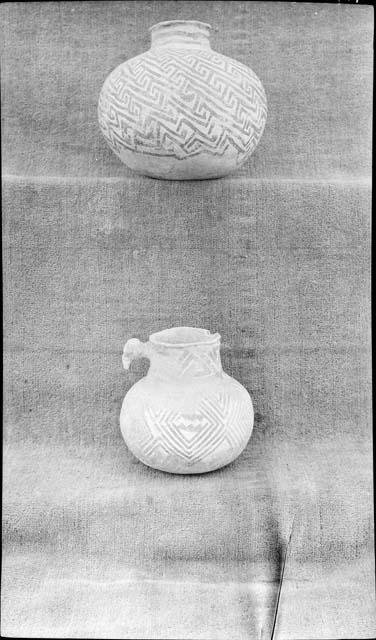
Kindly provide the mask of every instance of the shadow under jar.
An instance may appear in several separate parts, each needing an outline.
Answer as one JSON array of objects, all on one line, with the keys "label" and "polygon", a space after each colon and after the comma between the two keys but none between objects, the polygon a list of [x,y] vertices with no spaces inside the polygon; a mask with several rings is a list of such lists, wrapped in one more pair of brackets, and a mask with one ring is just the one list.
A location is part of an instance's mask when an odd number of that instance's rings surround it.
[{"label": "shadow under jar", "polygon": [[212,50],[209,41],[210,25],[197,21],[172,20],[151,26],[151,49],[119,65],[107,78],[100,93],[98,114],[101,131],[115,154],[129,167],[137,172],[154,178],[180,180],[218,178],[230,173],[242,165],[256,148],[264,129],[267,115],[266,96],[260,80],[252,70],[243,64]]}]

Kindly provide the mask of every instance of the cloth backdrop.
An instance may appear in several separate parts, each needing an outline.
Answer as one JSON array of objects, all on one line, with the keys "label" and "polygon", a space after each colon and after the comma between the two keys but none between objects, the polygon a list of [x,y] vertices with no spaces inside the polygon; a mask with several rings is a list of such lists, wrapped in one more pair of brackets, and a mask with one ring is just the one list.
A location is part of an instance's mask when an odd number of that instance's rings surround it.
[{"label": "cloth backdrop", "polygon": [[[278,640],[368,638],[375,636],[371,438],[370,281],[370,202],[373,8],[368,6],[317,3],[141,1],[131,2],[2,3],[3,262],[5,357],[5,406],[2,634],[9,637],[256,639],[269,637],[280,565],[295,515],[276,631]],[[150,25],[166,19],[198,19],[213,25],[212,48],[250,66],[264,82],[270,115],[260,145],[247,164],[231,177],[200,182],[159,181],[134,175],[116,158],[101,136],[95,115],[99,91],[107,75],[119,63],[148,49]],[[247,449],[236,462],[215,473],[192,477],[168,475],[143,466],[128,452],[118,429],[120,406],[125,393],[147,370],[147,361],[136,361],[128,374],[122,370],[121,355],[124,341],[176,325],[203,327],[221,333],[223,367],[249,390],[255,406],[255,428]]]}]

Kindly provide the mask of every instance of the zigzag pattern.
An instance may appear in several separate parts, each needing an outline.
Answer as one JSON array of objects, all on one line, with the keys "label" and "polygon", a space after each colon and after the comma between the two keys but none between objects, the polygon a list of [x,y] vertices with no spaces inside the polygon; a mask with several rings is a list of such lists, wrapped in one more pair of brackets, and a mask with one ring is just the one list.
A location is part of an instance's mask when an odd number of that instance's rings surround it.
[{"label": "zigzag pattern", "polygon": [[184,50],[147,52],[118,67],[108,78],[101,92],[98,109],[99,122],[103,134],[114,151],[119,153],[124,149],[157,156],[170,156],[180,159],[195,156],[203,151],[215,155],[222,155],[231,147],[237,152],[240,162],[254,150],[263,132],[267,114],[265,93],[257,76],[244,65],[210,50],[200,50],[194,53]]},{"label": "zigzag pattern", "polygon": [[179,376],[190,375],[194,377],[204,377],[218,373],[221,367],[218,347],[210,350],[183,350],[178,362],[180,371],[179,372]]},{"label": "zigzag pattern", "polygon": [[237,402],[228,394],[222,393],[213,398],[206,398],[202,400],[197,412],[192,415],[185,415],[179,412],[163,409],[156,411],[150,408],[145,409],[145,422],[148,432],[144,440],[139,443],[140,458],[148,461],[155,455],[167,462],[172,458],[180,458],[188,467],[203,461],[224,444],[230,445],[232,451],[239,451],[245,445],[250,432],[250,426],[252,411],[251,404],[245,401]]}]

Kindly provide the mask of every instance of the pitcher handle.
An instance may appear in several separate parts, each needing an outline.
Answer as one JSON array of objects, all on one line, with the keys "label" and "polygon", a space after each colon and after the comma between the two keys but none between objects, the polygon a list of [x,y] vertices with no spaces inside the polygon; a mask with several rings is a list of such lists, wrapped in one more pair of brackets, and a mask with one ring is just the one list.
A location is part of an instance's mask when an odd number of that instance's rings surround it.
[{"label": "pitcher handle", "polygon": [[132,361],[137,358],[144,357],[149,357],[149,342],[142,343],[138,338],[132,338],[127,341],[124,347],[122,356],[122,360],[124,369],[128,370]]}]

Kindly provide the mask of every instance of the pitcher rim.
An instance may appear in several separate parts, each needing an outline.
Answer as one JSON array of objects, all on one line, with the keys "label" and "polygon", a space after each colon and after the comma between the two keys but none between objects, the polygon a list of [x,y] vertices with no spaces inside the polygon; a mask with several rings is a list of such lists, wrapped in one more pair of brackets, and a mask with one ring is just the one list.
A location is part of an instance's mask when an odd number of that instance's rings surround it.
[{"label": "pitcher rim", "polygon": [[[154,333],[149,336],[149,341],[154,345],[156,345],[171,348],[184,348],[196,346],[219,344],[221,337],[219,333],[215,333],[213,334],[208,330],[197,327],[180,326],[178,327],[172,327],[168,329],[163,330]],[[169,342],[162,339],[158,339],[158,335],[169,331],[178,330],[182,329],[187,330],[201,331],[206,334],[206,339],[188,341],[178,342]]]}]

